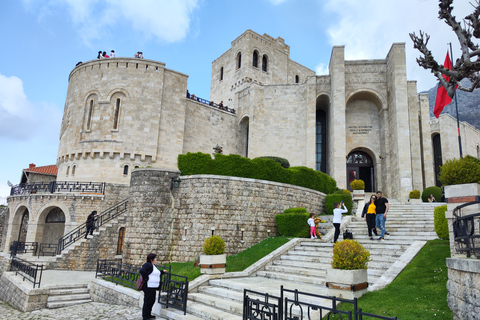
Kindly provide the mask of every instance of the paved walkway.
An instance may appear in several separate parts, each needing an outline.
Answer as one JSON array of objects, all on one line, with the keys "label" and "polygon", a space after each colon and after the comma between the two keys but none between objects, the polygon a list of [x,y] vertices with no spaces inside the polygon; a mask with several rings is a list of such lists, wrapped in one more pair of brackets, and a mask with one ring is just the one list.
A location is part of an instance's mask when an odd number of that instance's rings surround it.
[{"label": "paved walkway", "polygon": [[123,306],[92,302],[63,308],[53,309],[44,309],[27,312],[21,312],[15,309],[4,302],[0,301],[0,318],[3,320],[14,320],[21,319],[38,320],[58,319],[79,320],[95,320],[99,319],[118,320],[137,320],[142,319],[140,308],[135,308]]}]

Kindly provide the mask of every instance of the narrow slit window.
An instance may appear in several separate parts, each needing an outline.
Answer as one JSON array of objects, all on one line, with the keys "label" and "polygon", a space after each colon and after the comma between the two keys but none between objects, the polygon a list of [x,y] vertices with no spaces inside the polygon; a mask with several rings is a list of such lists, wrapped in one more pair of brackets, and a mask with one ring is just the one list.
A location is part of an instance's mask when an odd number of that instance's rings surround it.
[{"label": "narrow slit window", "polygon": [[66,172],[66,176],[70,175],[69,174],[70,166],[68,166]]},{"label": "narrow slit window", "polygon": [[93,105],[94,101],[92,100],[91,99],[90,104],[88,111],[87,123],[86,130],[89,131],[91,130],[91,123],[93,115]]},{"label": "narrow slit window", "polygon": [[121,104],[121,100],[118,98],[116,101],[114,113],[114,118],[113,129],[117,130],[118,128],[118,122],[120,106]]},{"label": "narrow slit window", "polygon": [[258,66],[258,52],[255,50],[253,53],[253,67],[257,68]]},{"label": "narrow slit window", "polygon": [[267,71],[267,67],[268,69],[267,63],[268,65],[268,59],[266,55],[263,55],[262,62],[262,71],[268,72]]},{"label": "narrow slit window", "polygon": [[124,175],[128,175],[129,166],[127,165],[125,165],[123,169],[124,169],[123,172]]},{"label": "narrow slit window", "polygon": [[237,69],[240,69],[241,67],[241,53],[239,52],[237,56]]},{"label": "narrow slit window", "polygon": [[223,79],[223,75],[224,69],[225,68],[221,67],[220,72],[220,81],[224,80]]},{"label": "narrow slit window", "polygon": [[295,83],[299,83],[299,77],[297,74],[295,77]]},{"label": "narrow slit window", "polygon": [[72,167],[72,176],[76,175],[75,174],[76,167],[74,164]]}]

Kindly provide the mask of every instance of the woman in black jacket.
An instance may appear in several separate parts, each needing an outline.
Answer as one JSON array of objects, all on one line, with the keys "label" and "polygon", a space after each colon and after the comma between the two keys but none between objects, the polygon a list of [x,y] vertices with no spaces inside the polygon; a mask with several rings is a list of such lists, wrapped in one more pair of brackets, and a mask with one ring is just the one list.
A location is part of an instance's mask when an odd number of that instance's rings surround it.
[{"label": "woman in black jacket", "polygon": [[369,201],[365,205],[363,209],[362,216],[367,223],[368,233],[370,240],[373,240],[372,231],[376,234],[374,235],[377,236],[377,231],[375,227],[376,209],[375,203],[376,199],[376,195],[372,195]]},{"label": "woman in black jacket", "polygon": [[144,297],[144,301],[142,311],[142,316],[143,320],[152,319],[156,317],[151,314],[152,308],[155,302],[156,295],[156,291],[160,289],[161,281],[161,277],[166,270],[159,271],[155,265],[157,261],[156,254],[150,253],[147,257],[147,261],[140,270],[140,274],[141,274],[145,282],[143,286]]}]

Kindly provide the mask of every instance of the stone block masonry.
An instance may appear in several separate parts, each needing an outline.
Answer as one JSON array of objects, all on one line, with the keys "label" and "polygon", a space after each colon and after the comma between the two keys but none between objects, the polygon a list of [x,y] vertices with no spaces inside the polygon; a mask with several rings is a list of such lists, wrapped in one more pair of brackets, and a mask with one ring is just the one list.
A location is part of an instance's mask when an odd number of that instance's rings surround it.
[{"label": "stone block masonry", "polygon": [[480,272],[480,260],[476,259],[469,259],[447,258],[448,276],[447,288],[448,292],[447,299],[449,308],[451,309],[454,320],[461,320],[478,319],[480,312]]},{"label": "stone block masonry", "polygon": [[325,194],[311,189],[267,181],[244,178],[208,175],[182,176],[179,189],[170,189],[171,178],[178,175],[178,172],[158,169],[138,169],[132,172],[131,189],[131,204],[126,221],[126,228],[124,257],[127,264],[141,265],[145,260],[147,254],[153,252],[157,254],[160,263],[191,261],[197,258],[201,253],[204,240],[213,234],[225,239],[227,255],[235,254],[261,241],[269,236],[278,234],[274,217],[290,207],[306,207],[309,212],[319,214],[323,212]]}]

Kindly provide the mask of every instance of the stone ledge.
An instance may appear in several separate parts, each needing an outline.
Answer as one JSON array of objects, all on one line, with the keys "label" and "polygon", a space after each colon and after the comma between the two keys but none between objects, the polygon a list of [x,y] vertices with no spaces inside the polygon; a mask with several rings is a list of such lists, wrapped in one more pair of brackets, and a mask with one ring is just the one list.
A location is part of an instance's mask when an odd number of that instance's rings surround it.
[{"label": "stone ledge", "polygon": [[453,269],[455,270],[469,272],[476,273],[480,273],[480,260],[478,259],[456,258],[447,258],[446,260],[446,264],[449,269]]}]

